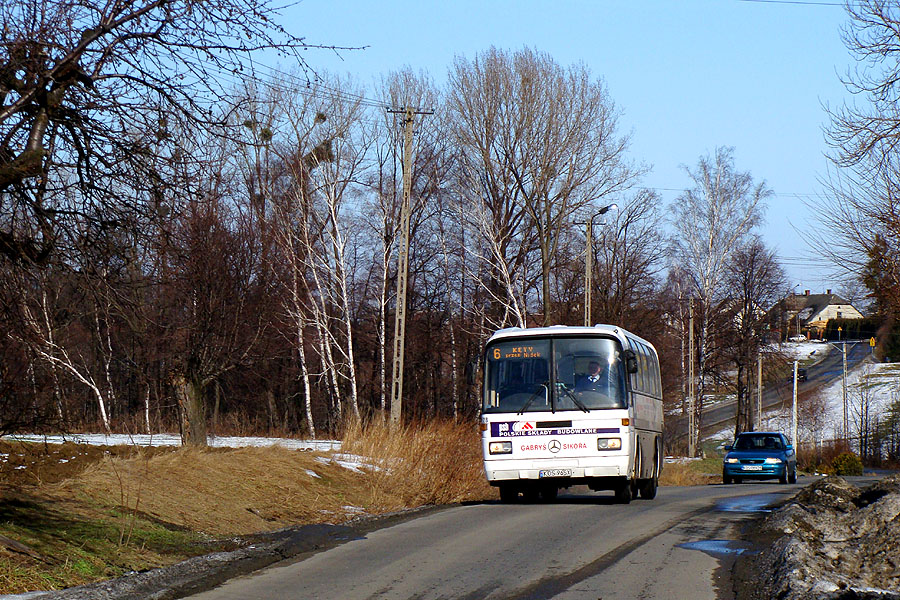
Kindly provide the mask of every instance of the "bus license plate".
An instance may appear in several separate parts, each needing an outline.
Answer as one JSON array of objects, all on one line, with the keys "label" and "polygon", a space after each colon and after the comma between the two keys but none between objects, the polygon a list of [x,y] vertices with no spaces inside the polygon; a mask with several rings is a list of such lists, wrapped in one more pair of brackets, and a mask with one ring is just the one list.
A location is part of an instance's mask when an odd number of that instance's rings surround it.
[{"label": "bus license plate", "polygon": [[742,470],[749,471],[761,471],[762,469],[762,465],[744,465],[743,467],[742,465]]},{"label": "bus license plate", "polygon": [[555,477],[569,477],[573,475],[573,469],[560,469],[554,469],[542,470],[538,473],[540,478]]}]

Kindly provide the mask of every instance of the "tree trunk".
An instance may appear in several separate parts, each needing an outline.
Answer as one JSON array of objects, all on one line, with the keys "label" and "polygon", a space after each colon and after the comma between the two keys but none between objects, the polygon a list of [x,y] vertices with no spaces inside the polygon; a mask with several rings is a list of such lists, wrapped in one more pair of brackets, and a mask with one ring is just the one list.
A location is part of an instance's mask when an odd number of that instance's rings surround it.
[{"label": "tree trunk", "polygon": [[173,385],[182,416],[182,439],[183,445],[203,447],[208,445],[207,436],[206,415],[201,384],[193,379],[180,374],[173,377]]},{"label": "tree trunk", "polygon": [[270,435],[273,434],[278,422],[280,421],[275,400],[275,396],[273,390],[268,386],[265,391],[268,411],[268,428]]},{"label": "tree trunk", "polygon": [[144,387],[144,428],[147,435],[151,435],[150,418],[150,399],[151,391],[149,381],[143,381]]},{"label": "tree trunk", "polygon": [[212,422],[211,432],[213,436],[217,435],[217,431],[221,401],[221,386],[218,380],[213,384],[215,385],[214,392],[214,402]]},{"label": "tree trunk", "polygon": [[308,367],[305,356],[305,342],[303,324],[298,317],[297,326],[297,341],[298,359],[300,363],[301,371],[301,378],[303,383],[306,421],[310,436],[314,439],[316,438],[316,432],[312,413],[311,390]]},{"label": "tree trunk", "polygon": [[550,262],[549,249],[544,240],[541,240],[542,282],[543,310],[544,313],[542,322],[544,326],[548,326],[552,324],[551,313],[550,290]]}]

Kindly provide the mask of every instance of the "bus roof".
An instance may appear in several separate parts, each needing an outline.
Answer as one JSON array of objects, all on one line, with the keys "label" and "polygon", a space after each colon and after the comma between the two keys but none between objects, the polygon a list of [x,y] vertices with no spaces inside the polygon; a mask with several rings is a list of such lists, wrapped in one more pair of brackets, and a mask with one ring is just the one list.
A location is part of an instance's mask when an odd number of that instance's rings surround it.
[{"label": "bus roof", "polygon": [[487,343],[502,339],[544,336],[595,336],[599,335],[616,338],[627,345],[626,336],[646,344],[656,352],[655,347],[648,341],[618,326],[603,324],[597,324],[592,327],[556,325],[547,327],[527,328],[512,327],[498,330],[490,337]]}]

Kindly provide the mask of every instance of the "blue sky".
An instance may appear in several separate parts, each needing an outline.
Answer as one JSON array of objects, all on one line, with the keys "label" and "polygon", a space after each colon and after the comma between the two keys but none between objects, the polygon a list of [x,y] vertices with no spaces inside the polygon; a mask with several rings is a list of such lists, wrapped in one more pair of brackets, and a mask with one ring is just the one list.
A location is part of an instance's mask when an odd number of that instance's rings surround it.
[{"label": "blue sky", "polygon": [[314,44],[368,47],[339,53],[313,49],[305,55],[312,68],[351,74],[366,84],[405,66],[426,71],[441,85],[457,54],[471,58],[492,45],[512,51],[527,45],[548,53],[562,66],[581,61],[606,82],[610,95],[621,111],[620,128],[632,132],[631,159],[653,166],[643,185],[658,189],[668,203],[690,182],[680,165],[694,166],[701,155],[712,153],[717,146],[734,146],[737,169],[750,171],[756,180],[764,179],[776,195],[769,200],[762,236],[784,259],[791,289],[819,291],[842,286],[814,261],[817,250],[805,243],[803,234],[819,226],[815,208],[828,167],[823,129],[828,119],[822,105],[838,106],[850,97],[839,79],[854,62],[840,39],[840,29],[848,19],[838,0],[820,0],[831,5],[725,0],[468,1],[441,2],[388,0],[303,0],[285,11],[287,28]]}]

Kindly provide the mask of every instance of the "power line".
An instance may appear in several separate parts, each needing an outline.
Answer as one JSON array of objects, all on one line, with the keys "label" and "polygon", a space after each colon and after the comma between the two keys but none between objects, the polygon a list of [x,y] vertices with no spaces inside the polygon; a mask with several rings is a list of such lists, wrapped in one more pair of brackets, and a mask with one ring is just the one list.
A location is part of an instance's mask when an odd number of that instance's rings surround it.
[{"label": "power line", "polygon": [[742,2],[754,3],[777,4],[800,5],[829,6],[844,7],[844,2],[830,2],[807,0],[736,0]]}]

